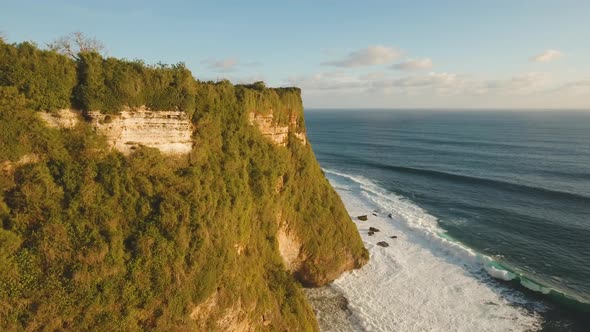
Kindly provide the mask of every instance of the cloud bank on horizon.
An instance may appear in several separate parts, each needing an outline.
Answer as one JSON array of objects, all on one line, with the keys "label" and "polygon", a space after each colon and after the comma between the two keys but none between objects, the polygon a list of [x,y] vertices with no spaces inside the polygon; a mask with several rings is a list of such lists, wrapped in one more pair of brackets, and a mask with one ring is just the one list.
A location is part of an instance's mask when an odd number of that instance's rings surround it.
[{"label": "cloud bank on horizon", "polygon": [[[364,95],[368,101],[363,107],[381,107],[389,99],[395,99],[403,102],[410,107],[432,107],[429,101],[440,100],[442,105],[453,107],[464,107],[463,100],[469,99],[474,101],[475,108],[482,107],[554,108],[567,107],[562,103],[556,105],[555,100],[569,99],[574,100],[590,96],[590,77],[558,83],[551,74],[543,71],[534,71],[522,64],[528,70],[507,76],[493,78],[474,74],[439,71],[430,71],[434,66],[432,58],[403,58],[404,53],[393,47],[381,46],[371,46],[350,52],[341,59],[322,62],[321,66],[339,67],[334,71],[322,71],[311,75],[290,77],[284,85],[298,86],[302,88],[308,100],[319,107],[332,107],[324,100],[339,100],[345,105],[354,105],[354,99]],[[550,63],[563,57],[563,52],[555,49],[548,49],[530,57],[530,61],[536,63]],[[372,66],[371,72],[359,72],[358,67]],[[401,77],[391,69],[399,72],[422,71],[422,73],[404,73]],[[573,108],[580,107],[574,102]]]}]

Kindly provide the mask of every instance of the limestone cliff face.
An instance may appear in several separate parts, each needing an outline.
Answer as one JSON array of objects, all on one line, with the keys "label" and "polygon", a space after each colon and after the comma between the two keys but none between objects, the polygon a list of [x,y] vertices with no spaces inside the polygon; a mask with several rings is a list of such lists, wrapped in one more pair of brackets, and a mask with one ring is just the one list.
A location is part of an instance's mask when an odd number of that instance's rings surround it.
[{"label": "limestone cliff face", "polygon": [[158,149],[167,154],[186,154],[190,152],[193,144],[192,135],[194,128],[184,111],[151,111],[144,107],[133,109],[127,108],[118,115],[106,115],[99,112],[88,112],[92,124],[101,134],[105,135],[110,146],[123,153],[128,154],[141,145]]},{"label": "limestone cliff face", "polygon": [[[304,244],[296,229],[289,224],[301,222],[296,220],[286,220],[280,212],[276,218],[278,229],[276,236],[279,252],[286,270],[295,275],[303,285],[315,287],[324,285],[334,280],[346,271],[362,267],[369,260],[367,255],[356,256],[344,246],[338,254],[341,260],[339,264],[320,272],[317,266],[326,264],[324,257],[311,257],[304,249]],[[308,145],[306,132],[299,127],[297,115],[292,112],[287,125],[281,125],[277,123],[272,109],[264,114],[249,112],[249,123],[257,127],[264,136],[278,146],[286,146],[289,141],[289,134],[293,134],[297,141],[304,145]],[[283,175],[276,180],[275,193],[280,195],[286,182]]]},{"label": "limestone cliff face", "polygon": [[293,274],[304,285],[310,287],[317,287],[325,285],[333,281],[340,276],[344,272],[360,268],[368,262],[368,256],[355,257],[351,252],[343,248],[338,254],[342,260],[340,264],[322,273],[318,273],[314,266],[325,264],[320,257],[310,258],[303,248],[304,244],[294,230],[289,229],[289,225],[279,218],[279,228],[276,236],[279,252],[286,269]]},{"label": "limestone cliff face", "polygon": [[269,110],[268,114],[260,114],[253,112],[249,112],[249,121],[251,125],[257,126],[263,135],[268,138],[274,143],[280,146],[286,146],[289,133],[293,133],[303,145],[307,144],[307,138],[305,132],[300,130],[297,124],[297,117],[294,115],[290,117],[289,125],[282,126],[277,123],[274,118],[273,110]]},{"label": "limestone cliff face", "polygon": [[289,232],[283,224],[279,229],[277,233],[277,239],[279,252],[283,260],[283,262],[288,271],[294,273],[300,268],[302,261],[306,259],[305,254],[301,252],[302,243],[294,232]]},{"label": "limestone cliff face", "polygon": [[[193,144],[192,135],[195,128],[185,112],[177,111],[152,111],[145,107],[135,108],[126,107],[120,114],[112,115],[102,113],[98,111],[92,111],[87,113],[91,123],[99,133],[105,135],[110,146],[115,149],[127,155],[141,145],[158,149],[167,154],[186,154],[190,152]],[[257,127],[263,135],[278,146],[287,146],[289,134],[292,133],[302,145],[307,145],[307,137],[305,131],[298,127],[296,114],[291,116],[288,124],[283,126],[276,122],[272,109],[266,114],[261,114],[254,112],[249,112],[249,123]],[[54,113],[40,112],[39,115],[46,125],[53,128],[73,128],[81,121],[80,112],[68,109],[63,109]]]}]

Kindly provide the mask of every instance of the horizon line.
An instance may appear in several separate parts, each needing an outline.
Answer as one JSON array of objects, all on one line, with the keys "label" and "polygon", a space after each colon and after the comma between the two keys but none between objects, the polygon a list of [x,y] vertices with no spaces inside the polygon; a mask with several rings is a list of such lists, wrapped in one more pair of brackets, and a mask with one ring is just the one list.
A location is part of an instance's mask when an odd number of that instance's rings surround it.
[{"label": "horizon line", "polygon": [[484,111],[590,111],[590,108],[525,108],[495,107],[389,107],[391,108],[385,107],[304,107],[307,110],[380,110],[426,110],[424,111],[433,110],[448,111],[459,110]]}]

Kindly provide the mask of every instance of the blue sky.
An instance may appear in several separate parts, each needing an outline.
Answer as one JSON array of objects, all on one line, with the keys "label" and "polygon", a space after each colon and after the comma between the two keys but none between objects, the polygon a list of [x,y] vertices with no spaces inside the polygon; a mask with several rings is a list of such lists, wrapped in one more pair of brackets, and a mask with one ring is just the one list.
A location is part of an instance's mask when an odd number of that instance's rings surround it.
[{"label": "blue sky", "polygon": [[102,41],[106,46],[108,55],[132,59],[141,58],[150,63],[163,62],[168,63],[185,62],[197,78],[203,80],[227,78],[235,82],[263,80],[272,86],[296,85],[303,87],[305,107],[450,108],[590,108],[590,1],[525,1],[321,1],[73,1],[1,1],[0,30],[9,42],[35,41],[42,46],[60,36],[79,30]]}]

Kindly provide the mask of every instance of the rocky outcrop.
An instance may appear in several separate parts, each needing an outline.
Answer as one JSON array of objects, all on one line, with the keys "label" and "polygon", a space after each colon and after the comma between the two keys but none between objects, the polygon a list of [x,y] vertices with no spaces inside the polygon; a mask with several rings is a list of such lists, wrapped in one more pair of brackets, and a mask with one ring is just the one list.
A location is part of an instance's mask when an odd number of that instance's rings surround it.
[{"label": "rocky outcrop", "polygon": [[219,300],[219,293],[215,292],[204,301],[191,309],[190,318],[196,322],[199,329],[197,330],[204,330],[212,325],[216,327],[216,330],[223,331],[232,331],[241,332],[254,331],[253,324],[248,320],[247,313],[242,307],[242,303],[239,299],[220,313],[218,304]]},{"label": "rocky outcrop", "polygon": [[307,143],[307,137],[305,132],[295,132],[294,134],[296,138],[300,140],[303,145],[306,145]]},{"label": "rocky outcrop", "polygon": [[39,112],[38,114],[41,119],[46,123],[46,125],[52,128],[65,128],[70,129],[74,127],[79,123],[81,119],[79,111],[68,109],[63,109],[52,113],[46,112]]},{"label": "rocky outcrop", "polygon": [[338,254],[342,262],[332,269],[319,273],[316,267],[330,263],[319,258],[302,262],[301,266],[295,273],[296,278],[306,287],[316,287],[325,285],[333,281],[345,272],[360,268],[367,263],[368,258],[358,257],[356,258],[350,253],[343,250]]},{"label": "rocky outcrop", "polygon": [[331,282],[345,272],[362,267],[368,260],[361,258],[355,259],[350,253],[343,250],[338,256],[343,257],[342,263],[330,270],[320,274],[314,266],[323,265],[327,262],[321,260],[321,258],[308,256],[303,249],[303,244],[295,232],[288,229],[287,225],[282,220],[281,215],[278,216],[279,224],[279,228],[277,234],[277,239],[279,252],[283,260],[286,270],[294,274],[297,279],[306,287],[316,287],[325,285]]},{"label": "rocky outcrop", "polygon": [[132,109],[128,108],[116,115],[109,115],[98,112],[88,112],[92,124],[98,132],[105,135],[110,146],[124,154],[128,154],[141,145],[156,148],[167,154],[186,154],[190,152],[193,144],[192,135],[194,129],[192,123],[184,111],[152,111],[144,107]]},{"label": "rocky outcrop", "polygon": [[249,113],[249,121],[251,125],[256,125],[263,135],[269,139],[275,144],[281,146],[286,146],[289,134],[293,133],[296,138],[303,144],[307,144],[307,137],[305,132],[299,130],[299,127],[297,123],[297,116],[293,114],[290,118],[289,124],[285,126],[281,126],[275,121],[273,111],[271,110],[266,114],[260,114],[253,112]]},{"label": "rocky outcrop", "polygon": [[302,257],[301,246],[302,246],[301,242],[294,233],[288,231],[285,227],[280,227],[277,233],[277,239],[279,251],[282,258],[285,266],[288,271],[293,272],[297,271],[300,267],[302,260],[306,257]]}]

